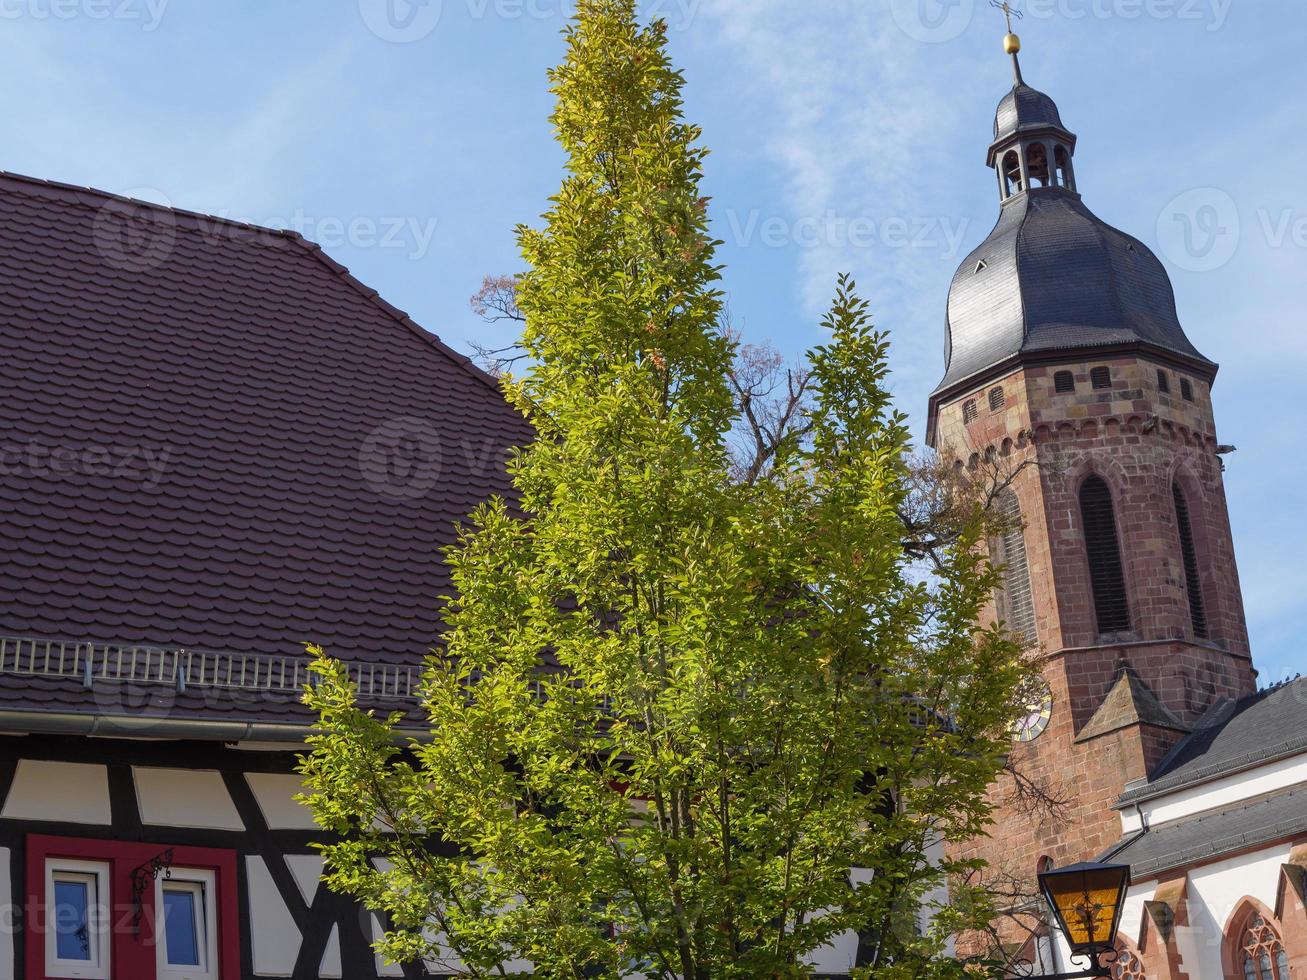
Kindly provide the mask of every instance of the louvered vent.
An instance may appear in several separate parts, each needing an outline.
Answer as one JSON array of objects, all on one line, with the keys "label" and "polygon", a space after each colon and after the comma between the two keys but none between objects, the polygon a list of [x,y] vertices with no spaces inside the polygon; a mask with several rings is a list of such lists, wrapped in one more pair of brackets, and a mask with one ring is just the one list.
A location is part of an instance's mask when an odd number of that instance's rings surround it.
[{"label": "louvered vent", "polygon": [[1169,376],[1167,372],[1159,369],[1157,372],[1157,382],[1159,392],[1166,394],[1170,392],[1170,387]]},{"label": "louvered vent", "polygon": [[1055,392],[1060,393],[1067,393],[1074,392],[1075,388],[1074,374],[1070,371],[1060,371],[1055,373],[1054,380]]},{"label": "louvered vent", "polygon": [[1110,489],[1100,477],[1090,476],[1080,490],[1080,504],[1090,576],[1099,633],[1116,633],[1130,630],[1130,618],[1118,535]]},{"label": "louvered vent", "polygon": [[978,410],[975,400],[969,400],[963,404],[963,415],[964,423],[969,424],[975,422],[978,417]]},{"label": "louvered vent", "polygon": [[1005,404],[1005,393],[1003,387],[994,387],[989,393],[989,407],[991,411],[996,411],[1002,409]]},{"label": "louvered vent", "polygon": [[1202,594],[1200,577],[1189,512],[1187,501],[1179,484],[1173,482],[1173,495],[1187,588],[1193,630],[1196,637],[1208,638],[1208,627]]},{"label": "louvered vent", "polygon": [[997,501],[997,509],[1004,522],[1004,533],[997,539],[995,559],[1001,565],[1004,585],[999,608],[1000,617],[1006,621],[1008,627],[1022,642],[1023,647],[1033,646],[1037,641],[1035,614],[1021,511],[1017,495],[1010,488],[1000,494]]},{"label": "louvered vent", "polygon": [[1110,369],[1106,367],[1096,367],[1091,370],[1091,384],[1093,389],[1110,389],[1112,386],[1112,381]]},{"label": "louvered vent", "polygon": [[1182,378],[1180,384],[1182,398],[1187,401],[1194,401],[1194,395],[1191,382],[1186,378]]}]

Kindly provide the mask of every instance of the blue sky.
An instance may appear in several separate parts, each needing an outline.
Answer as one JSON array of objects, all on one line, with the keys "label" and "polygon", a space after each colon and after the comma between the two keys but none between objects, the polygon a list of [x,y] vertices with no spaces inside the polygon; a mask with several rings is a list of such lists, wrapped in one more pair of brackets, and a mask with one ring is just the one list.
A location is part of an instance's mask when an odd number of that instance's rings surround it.
[{"label": "blue sky", "polygon": [[[550,138],[544,71],[559,58],[568,0],[328,0],[0,0],[0,168],[171,202],[180,207],[299,229],[457,348],[508,339],[475,319],[466,302],[484,274],[517,269],[512,227],[539,214],[558,182],[560,157]],[[1215,392],[1221,441],[1237,445],[1226,481],[1255,651],[1265,680],[1278,680],[1303,668],[1301,596],[1307,591],[1302,505],[1307,467],[1295,446],[1306,410],[1307,117],[1304,108],[1307,5],[1289,0],[1025,0],[1023,64],[1027,81],[1052,95],[1080,141],[1075,165],[1080,189],[1092,210],[1156,248],[1173,274],[1183,324],[1200,350],[1224,365]],[[997,214],[996,181],[983,165],[995,106],[1010,84],[1000,16],[985,0],[646,0],[646,8],[668,19],[674,56],[686,72],[688,109],[713,151],[706,172],[733,315],[749,339],[767,339],[796,354],[819,339],[816,324],[840,270],[854,273],[894,341],[895,392],[921,432],[927,394],[942,373],[943,302],[955,266],[989,231]]]}]

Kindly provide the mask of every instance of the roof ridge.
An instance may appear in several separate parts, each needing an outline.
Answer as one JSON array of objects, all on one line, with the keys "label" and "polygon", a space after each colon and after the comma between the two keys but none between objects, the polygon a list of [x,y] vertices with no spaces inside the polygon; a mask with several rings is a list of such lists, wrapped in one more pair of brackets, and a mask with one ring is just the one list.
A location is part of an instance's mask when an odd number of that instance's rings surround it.
[{"label": "roof ridge", "polygon": [[256,232],[290,240],[305,240],[299,232],[251,223],[209,212],[197,211],[120,194],[89,186],[51,180],[0,170],[0,184],[7,181],[40,190],[60,192],[59,196],[72,199],[83,206],[91,206],[83,198],[88,195],[105,201],[137,206],[198,222],[214,222],[248,231]]},{"label": "roof ridge", "polygon": [[368,286],[352,274],[348,268],[328,255],[322,245],[296,234],[293,240],[324,264],[327,268],[366,300],[403,325],[422,340],[446,356],[465,372],[503,397],[503,390],[498,380],[475,364],[470,357],[459,352],[450,346],[437,335],[418,324],[410,315],[382,298],[379,291]]}]

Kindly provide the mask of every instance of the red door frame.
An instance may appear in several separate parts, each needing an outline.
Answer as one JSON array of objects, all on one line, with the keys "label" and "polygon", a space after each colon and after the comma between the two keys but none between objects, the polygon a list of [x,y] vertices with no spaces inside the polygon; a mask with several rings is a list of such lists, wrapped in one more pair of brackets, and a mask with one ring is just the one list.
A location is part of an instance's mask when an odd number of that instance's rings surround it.
[{"label": "red door frame", "polygon": [[[132,894],[131,872],[169,849],[169,845],[31,835],[26,838],[26,883],[25,888],[26,980],[47,980],[45,965],[46,898],[44,894],[47,860],[57,858],[108,863],[112,917],[110,933],[111,951],[111,975],[114,980],[154,980],[157,976],[155,940],[155,910],[154,887],[147,888],[141,897],[140,935],[133,934],[132,922],[135,912]],[[195,847],[173,846],[173,866],[214,872],[217,889],[216,900],[218,975],[223,980],[240,980],[240,938],[236,855],[234,851]]]}]

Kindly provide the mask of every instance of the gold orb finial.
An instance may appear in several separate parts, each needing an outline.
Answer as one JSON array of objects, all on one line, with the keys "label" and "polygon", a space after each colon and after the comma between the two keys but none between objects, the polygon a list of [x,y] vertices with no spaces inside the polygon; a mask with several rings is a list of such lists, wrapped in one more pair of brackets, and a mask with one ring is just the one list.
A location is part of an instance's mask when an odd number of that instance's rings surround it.
[{"label": "gold orb finial", "polygon": [[1017,34],[1009,32],[1003,39],[1004,50],[1007,55],[1016,55],[1021,49],[1021,40]]}]

